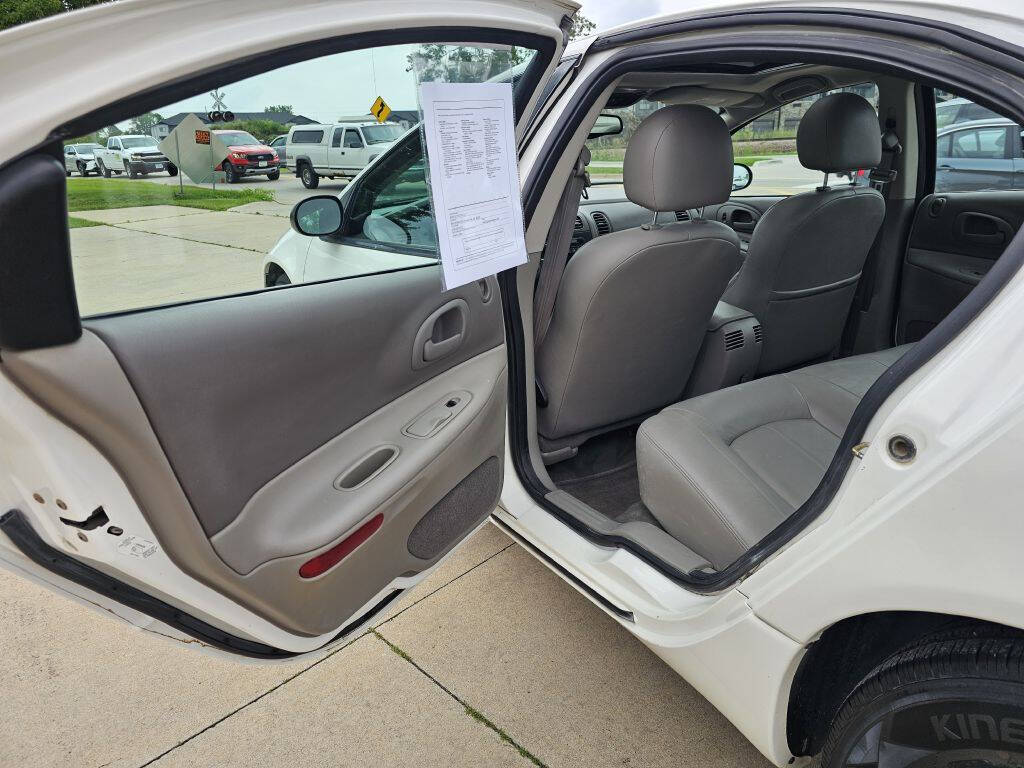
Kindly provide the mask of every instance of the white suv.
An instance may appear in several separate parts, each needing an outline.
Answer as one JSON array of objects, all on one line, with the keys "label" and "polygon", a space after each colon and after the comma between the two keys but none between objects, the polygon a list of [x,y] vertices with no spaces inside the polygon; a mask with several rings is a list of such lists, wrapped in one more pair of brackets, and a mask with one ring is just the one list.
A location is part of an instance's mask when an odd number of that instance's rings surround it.
[{"label": "white suv", "polygon": [[321,176],[333,179],[337,177],[352,178],[377,157],[389,148],[406,131],[397,124],[368,122],[356,123],[310,124],[293,126],[290,130],[285,144],[287,164],[300,178],[307,189],[317,188]]}]

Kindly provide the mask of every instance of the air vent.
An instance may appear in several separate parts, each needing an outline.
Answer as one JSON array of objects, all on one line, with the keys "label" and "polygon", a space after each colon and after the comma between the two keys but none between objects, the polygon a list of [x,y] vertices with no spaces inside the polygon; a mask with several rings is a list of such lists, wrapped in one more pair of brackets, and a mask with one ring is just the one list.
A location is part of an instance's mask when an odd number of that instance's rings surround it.
[{"label": "air vent", "polygon": [[605,214],[599,211],[595,211],[592,215],[597,231],[598,235],[605,235],[611,231],[611,226],[609,221]]},{"label": "air vent", "polygon": [[582,232],[585,228],[584,223],[582,217],[577,216],[574,222],[574,232]]},{"label": "air vent", "polygon": [[753,328],[753,334],[755,343],[761,343],[763,340],[763,330],[761,324],[756,324]]},{"label": "air vent", "polygon": [[677,221],[681,222],[691,220],[688,211],[684,210],[680,210],[675,212],[675,216]]},{"label": "air vent", "polygon": [[737,329],[727,332],[724,336],[725,350],[729,351],[741,348],[744,344],[744,337],[742,329]]}]

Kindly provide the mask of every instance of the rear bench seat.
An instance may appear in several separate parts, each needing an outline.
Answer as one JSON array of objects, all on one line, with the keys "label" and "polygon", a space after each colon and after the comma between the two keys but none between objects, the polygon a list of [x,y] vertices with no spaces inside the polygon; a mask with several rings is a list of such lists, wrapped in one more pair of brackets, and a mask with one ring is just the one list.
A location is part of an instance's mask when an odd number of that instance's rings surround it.
[{"label": "rear bench seat", "polygon": [[722,569],[793,513],[811,494],[824,475],[857,404],[877,378],[909,349],[909,345],[879,352],[828,362],[734,386],[672,405],[642,423],[637,435],[637,458],[641,497],[645,505],[670,534],[712,563],[716,569]]}]

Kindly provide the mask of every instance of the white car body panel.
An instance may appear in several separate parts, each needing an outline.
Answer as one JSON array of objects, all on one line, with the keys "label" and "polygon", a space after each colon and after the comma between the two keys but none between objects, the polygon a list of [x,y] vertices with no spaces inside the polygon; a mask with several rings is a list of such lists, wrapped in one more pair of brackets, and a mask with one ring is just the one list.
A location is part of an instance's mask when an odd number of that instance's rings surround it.
[{"label": "white car body panel", "polygon": [[[538,0],[526,4],[515,0],[440,0],[427,4],[413,0],[354,0],[326,5],[319,0],[295,0],[286,4],[270,0],[251,0],[241,15],[235,5],[217,0],[120,0],[115,4],[104,4],[26,24],[0,33],[0,90],[12,119],[0,126],[0,165],[45,141],[52,130],[67,121],[151,88],[251,56],[298,44],[365,32],[412,30],[436,26],[481,27],[547,35],[563,15],[572,15],[579,6],[570,0]],[[115,25],[118,30],[118,43],[97,56],[95,40],[105,38]],[[153,36],[152,29],[175,29],[174,35]],[[223,34],[225,27],[233,31],[228,37]]]}]

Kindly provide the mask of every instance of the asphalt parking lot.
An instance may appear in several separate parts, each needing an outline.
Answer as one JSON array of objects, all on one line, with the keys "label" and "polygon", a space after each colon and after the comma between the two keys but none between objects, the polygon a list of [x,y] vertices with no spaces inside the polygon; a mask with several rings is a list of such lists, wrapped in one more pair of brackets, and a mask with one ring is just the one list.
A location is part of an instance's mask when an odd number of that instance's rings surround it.
[{"label": "asphalt parking lot", "polygon": [[[763,759],[715,709],[629,633],[491,525],[484,526],[446,564],[365,635],[322,657],[262,667],[202,653],[122,624],[15,577],[1,573],[0,664],[8,715],[0,724],[0,766],[256,766],[310,764],[405,766],[477,766],[481,765],[743,767],[767,765]],[[288,228],[288,214],[294,202],[311,193],[291,176],[273,182],[246,180],[237,186],[261,185],[274,191],[275,201],[257,202],[220,212],[166,205],[74,212],[97,225],[71,230],[73,259],[90,263],[75,274],[83,314],[260,288],[262,258]],[[326,181],[317,193],[344,188]]]}]

